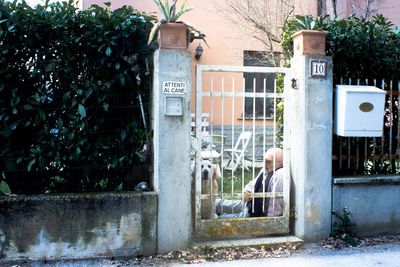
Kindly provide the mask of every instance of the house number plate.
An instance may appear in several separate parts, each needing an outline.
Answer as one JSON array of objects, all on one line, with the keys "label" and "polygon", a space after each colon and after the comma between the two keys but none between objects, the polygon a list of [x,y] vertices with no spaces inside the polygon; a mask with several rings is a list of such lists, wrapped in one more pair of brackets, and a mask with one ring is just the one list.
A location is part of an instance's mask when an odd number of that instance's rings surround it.
[{"label": "house number plate", "polygon": [[312,60],[311,63],[311,73],[312,77],[326,77],[327,73],[327,61],[323,60]]}]

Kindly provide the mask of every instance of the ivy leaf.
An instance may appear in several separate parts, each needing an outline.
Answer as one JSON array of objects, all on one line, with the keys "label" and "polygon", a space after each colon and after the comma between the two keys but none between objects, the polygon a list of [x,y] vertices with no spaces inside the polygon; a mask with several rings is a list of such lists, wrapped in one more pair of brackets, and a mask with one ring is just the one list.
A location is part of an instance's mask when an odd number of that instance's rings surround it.
[{"label": "ivy leaf", "polygon": [[83,120],[82,120],[78,123],[78,127],[79,127],[81,131],[85,128],[85,124]]},{"label": "ivy leaf", "polygon": [[113,169],[114,168],[116,167],[118,163],[118,159],[116,158],[114,158],[111,165],[112,165]]},{"label": "ivy leaf", "polygon": [[11,191],[8,185],[5,181],[1,181],[0,184],[0,192],[1,192],[5,194],[10,194],[11,192]]},{"label": "ivy leaf", "polygon": [[118,187],[115,188],[115,191],[122,191],[123,187],[123,183],[120,183]]},{"label": "ivy leaf", "polygon": [[34,159],[30,161],[27,166],[27,170],[28,172],[31,171],[32,166],[35,164],[36,160],[37,159]]},{"label": "ivy leaf", "polygon": [[15,25],[16,27],[15,23],[14,25],[9,26],[8,29],[9,32],[15,32]]},{"label": "ivy leaf", "polygon": [[103,103],[103,107],[106,112],[108,111],[109,104],[107,103]]},{"label": "ivy leaf", "polygon": [[125,86],[125,78],[123,74],[121,72],[120,77],[120,82],[121,86]]},{"label": "ivy leaf", "polygon": [[81,151],[80,147],[77,147],[75,151],[75,154],[77,158],[78,158],[81,153]]},{"label": "ivy leaf", "polygon": [[47,120],[46,119],[46,116],[44,112],[41,110],[39,112],[40,119],[43,121]]},{"label": "ivy leaf", "polygon": [[127,130],[123,129],[120,134],[121,138],[121,141],[124,141],[126,137],[126,131]]},{"label": "ivy leaf", "polygon": [[61,129],[63,128],[63,124],[64,124],[62,119],[58,119],[57,122],[58,129],[62,130]]},{"label": "ivy leaf", "polygon": [[106,50],[106,54],[107,56],[111,56],[112,51],[111,47],[108,47]]},{"label": "ivy leaf", "polygon": [[24,105],[22,108],[22,109],[27,110],[31,110],[34,108],[30,105]]},{"label": "ivy leaf", "polygon": [[86,110],[85,108],[82,104],[78,104],[78,112],[84,119],[86,116]]},{"label": "ivy leaf", "polygon": [[54,61],[53,61],[47,65],[45,69],[46,72],[51,72],[55,70],[56,66],[56,62]]}]

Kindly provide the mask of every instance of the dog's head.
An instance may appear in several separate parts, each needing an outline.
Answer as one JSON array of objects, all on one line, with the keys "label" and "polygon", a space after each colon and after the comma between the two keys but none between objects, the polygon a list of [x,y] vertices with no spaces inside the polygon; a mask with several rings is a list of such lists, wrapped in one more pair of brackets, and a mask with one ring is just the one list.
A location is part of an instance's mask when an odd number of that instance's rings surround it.
[{"label": "dog's head", "polygon": [[221,178],[221,174],[219,166],[211,163],[211,161],[207,160],[203,160],[201,163],[201,176],[202,180],[207,180],[212,178],[213,179],[217,179]]},{"label": "dog's head", "polygon": [[221,174],[219,166],[211,163],[209,160],[203,160],[201,163],[201,190],[202,194],[217,193],[218,191],[218,185],[217,181],[220,177],[221,179]]}]

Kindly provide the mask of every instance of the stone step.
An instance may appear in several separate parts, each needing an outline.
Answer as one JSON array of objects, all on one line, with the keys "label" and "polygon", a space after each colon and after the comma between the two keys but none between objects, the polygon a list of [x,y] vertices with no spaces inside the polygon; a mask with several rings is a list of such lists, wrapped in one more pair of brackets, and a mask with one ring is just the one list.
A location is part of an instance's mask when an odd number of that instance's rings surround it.
[{"label": "stone step", "polygon": [[270,247],[287,244],[288,243],[297,243],[301,244],[305,241],[295,236],[278,236],[274,237],[263,237],[239,239],[220,240],[206,241],[195,241],[192,246],[195,248],[208,246],[211,247],[223,248],[228,247],[233,247],[256,246],[263,246]]}]

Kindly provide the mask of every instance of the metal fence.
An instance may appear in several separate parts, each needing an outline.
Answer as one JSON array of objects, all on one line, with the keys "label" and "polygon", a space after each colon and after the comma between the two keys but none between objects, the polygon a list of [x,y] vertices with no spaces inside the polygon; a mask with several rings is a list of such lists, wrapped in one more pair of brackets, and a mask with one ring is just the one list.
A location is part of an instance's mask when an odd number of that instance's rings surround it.
[{"label": "metal fence", "polygon": [[386,91],[385,106],[383,125],[383,132],[382,137],[344,137],[333,135],[333,163],[332,161],[333,176],[354,175],[389,174],[395,174],[400,172],[400,143],[399,137],[400,133],[399,114],[399,88],[400,81],[396,80],[372,79],[363,79],[351,80],[340,79],[340,84],[349,85],[370,85],[375,86]]}]

